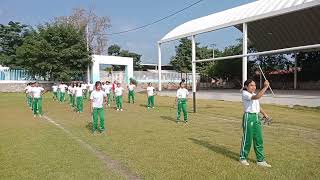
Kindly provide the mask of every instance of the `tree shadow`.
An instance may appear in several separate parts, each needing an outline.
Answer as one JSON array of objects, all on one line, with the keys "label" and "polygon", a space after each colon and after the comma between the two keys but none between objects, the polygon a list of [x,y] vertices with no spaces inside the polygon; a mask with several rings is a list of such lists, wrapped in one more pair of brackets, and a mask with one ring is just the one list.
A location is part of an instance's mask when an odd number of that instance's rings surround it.
[{"label": "tree shadow", "polygon": [[[236,161],[239,161],[239,153],[236,153],[227,149],[226,147],[215,144],[214,145],[209,143],[209,142],[192,138],[188,138],[196,144],[200,145],[207,148],[208,149],[220,154],[221,154],[227,157]],[[248,160],[252,161],[254,160],[250,159]]]},{"label": "tree shadow", "polygon": [[170,116],[160,116],[161,119],[162,117],[162,119],[171,121],[176,122],[176,119]]},{"label": "tree shadow", "polygon": [[92,132],[93,127],[93,123],[92,122],[88,122],[85,127],[91,132]]}]

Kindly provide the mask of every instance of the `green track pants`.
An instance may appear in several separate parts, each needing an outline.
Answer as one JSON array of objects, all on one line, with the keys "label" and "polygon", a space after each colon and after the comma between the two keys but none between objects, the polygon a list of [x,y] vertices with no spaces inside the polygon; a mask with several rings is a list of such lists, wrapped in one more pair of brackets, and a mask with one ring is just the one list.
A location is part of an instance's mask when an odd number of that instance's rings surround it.
[{"label": "green track pants", "polygon": [[32,101],[32,97],[29,95],[27,95],[27,102],[28,106],[32,109],[33,105]]},{"label": "green track pants", "polygon": [[93,129],[92,129],[94,133],[98,128],[98,118],[100,118],[100,129],[101,131],[105,130],[104,121],[105,120],[104,117],[104,108],[93,108]]},{"label": "green track pants", "polygon": [[178,107],[177,112],[177,123],[180,119],[181,113],[181,111],[183,111],[184,119],[185,123],[186,122],[188,121],[187,106],[187,100],[185,99],[178,99],[177,106]]},{"label": "green track pants", "polygon": [[116,96],[116,108],[118,109],[122,109],[122,105],[123,101],[122,98],[123,100],[122,96]]},{"label": "green track pants", "polygon": [[77,101],[77,112],[83,112],[83,97],[79,96],[81,97],[76,97]]},{"label": "green track pants", "polygon": [[128,97],[128,103],[131,103],[131,98],[132,100],[132,101],[134,104],[135,100],[134,97],[135,99],[135,94],[134,90],[130,91],[129,90]]},{"label": "green track pants", "polygon": [[36,115],[41,115],[43,114],[42,109],[42,99],[41,97],[39,98],[33,98],[33,114]]},{"label": "green track pants", "polygon": [[53,98],[54,100],[58,100],[58,92],[53,92]]},{"label": "green track pants", "polygon": [[69,105],[72,106],[73,96],[72,94],[69,94]]},{"label": "green track pants", "polygon": [[72,95],[72,99],[71,106],[74,107],[76,106],[76,96],[74,95]]},{"label": "green track pants", "polygon": [[240,159],[242,160],[246,160],[250,151],[251,145],[253,140],[253,142],[254,149],[256,156],[258,162],[264,161],[264,153],[263,142],[262,131],[261,120],[259,119],[259,115],[256,113],[245,113],[243,116],[243,125],[242,123],[243,130],[243,134],[241,146],[240,155]]},{"label": "green track pants", "polygon": [[154,106],[154,96],[148,96],[148,98],[147,107],[150,108],[150,107],[153,108]]},{"label": "green track pants", "polygon": [[65,100],[65,93],[61,92],[60,93],[60,102],[64,102]]},{"label": "green track pants", "polygon": [[107,95],[108,98],[107,103],[109,105],[111,100],[111,96],[109,92]]}]

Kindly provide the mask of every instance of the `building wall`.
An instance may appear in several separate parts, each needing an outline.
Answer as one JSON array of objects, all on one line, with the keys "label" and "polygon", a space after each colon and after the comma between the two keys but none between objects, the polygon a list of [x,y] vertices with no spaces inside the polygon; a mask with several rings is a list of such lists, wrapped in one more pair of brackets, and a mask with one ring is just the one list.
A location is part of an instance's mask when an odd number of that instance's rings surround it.
[{"label": "building wall", "polygon": [[[24,90],[27,85],[28,81],[0,81],[0,92],[24,92]],[[53,84],[53,82],[39,82],[39,85],[44,88],[50,91]]]}]

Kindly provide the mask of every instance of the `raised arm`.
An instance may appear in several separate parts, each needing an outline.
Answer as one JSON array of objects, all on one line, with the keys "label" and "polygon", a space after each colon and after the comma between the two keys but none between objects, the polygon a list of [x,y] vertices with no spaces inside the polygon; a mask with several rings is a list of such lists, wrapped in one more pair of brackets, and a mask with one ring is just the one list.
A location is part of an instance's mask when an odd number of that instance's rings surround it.
[{"label": "raised arm", "polygon": [[264,83],[264,87],[259,91],[259,93],[253,96],[252,97],[251,99],[253,100],[260,99],[265,93],[269,86],[269,82],[267,79]]},{"label": "raised arm", "polygon": [[266,112],[260,107],[260,112],[263,116],[264,117],[268,118],[268,116]]}]

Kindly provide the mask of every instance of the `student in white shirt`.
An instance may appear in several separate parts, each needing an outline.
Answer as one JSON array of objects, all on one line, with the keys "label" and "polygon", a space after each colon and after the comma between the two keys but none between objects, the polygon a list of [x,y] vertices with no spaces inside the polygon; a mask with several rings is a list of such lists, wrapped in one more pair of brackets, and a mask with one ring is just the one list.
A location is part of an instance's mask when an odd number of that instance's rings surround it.
[{"label": "student in white shirt", "polygon": [[56,101],[58,100],[58,87],[55,83],[52,87],[53,95],[53,100]]},{"label": "student in white shirt", "polygon": [[153,108],[154,108],[154,99],[155,91],[154,87],[153,87],[151,82],[148,83],[147,92],[147,96],[148,100],[147,103],[148,101],[147,107],[148,109]]},{"label": "student in white shirt", "polygon": [[120,83],[118,83],[117,86],[114,91],[115,92],[116,100],[116,105],[117,111],[123,111],[123,97],[122,97],[124,89],[122,88]]},{"label": "student in white shirt", "polygon": [[76,87],[75,88],[75,94],[77,107],[76,110],[78,113],[82,113],[83,111],[83,88],[82,88],[80,83],[77,83]]},{"label": "student in white shirt", "polygon": [[112,86],[109,81],[106,81],[106,83],[104,89],[105,92],[108,97],[107,100],[108,98],[107,104],[110,108],[110,102],[112,97],[111,96]]},{"label": "student in white shirt", "polygon": [[74,108],[75,108],[76,104],[76,83],[72,83],[72,87],[71,92],[72,98],[71,107]]},{"label": "student in white shirt", "polygon": [[131,103],[131,98],[134,105],[135,100],[135,91],[134,90],[136,86],[130,81],[130,83],[127,88],[128,88],[128,103]]},{"label": "student in white shirt", "polygon": [[100,81],[97,81],[95,84],[95,90],[93,90],[90,96],[90,107],[91,113],[93,117],[93,128],[92,130],[94,135],[98,129],[98,118],[100,118],[100,132],[104,132],[105,131],[104,120],[104,102],[106,102],[107,102],[107,99],[104,100],[104,98],[107,98],[107,97],[105,93],[102,89],[102,85]]},{"label": "student in white shirt", "polygon": [[45,92],[44,93],[44,88],[38,86],[40,85],[36,82],[34,87],[32,87],[31,91],[33,102],[33,112],[34,116],[35,116],[39,115],[41,118],[42,113],[43,115],[42,106],[42,96]]},{"label": "student in white shirt", "polygon": [[178,124],[180,120],[181,111],[183,111],[184,118],[184,122],[187,123],[188,119],[187,110],[187,102],[189,93],[187,89],[186,88],[185,89],[186,85],[184,82],[180,82],[180,87],[177,91],[176,99],[177,107],[177,115],[176,119]]},{"label": "student in white shirt", "polygon": [[244,110],[243,121],[243,134],[240,153],[240,163],[247,166],[250,164],[247,161],[248,156],[251,146],[253,140],[254,150],[256,155],[257,161],[257,165],[265,167],[272,167],[265,160],[264,149],[263,145],[262,128],[261,121],[259,117],[259,113],[263,113],[263,116],[268,117],[266,113],[261,109],[258,98],[259,99],[262,97],[269,86],[269,82],[267,81],[264,82],[264,87],[260,90],[258,94],[255,94],[256,86],[255,82],[251,79],[245,80],[244,87],[242,93],[242,98]]},{"label": "student in white shirt", "polygon": [[[94,85],[91,83],[88,84],[89,96],[91,96],[91,92],[92,93],[94,89]],[[99,80],[99,82],[100,82],[100,81]],[[102,87],[101,88],[102,90]]]},{"label": "student in white shirt", "polygon": [[27,100],[27,105],[30,107],[28,108],[32,108],[32,96],[31,95],[32,83],[28,83],[26,89],[25,87],[25,92]]},{"label": "student in white shirt", "polygon": [[61,84],[59,86],[60,98],[60,102],[64,102],[65,100],[65,93],[67,86],[68,85],[65,85],[62,81]]},{"label": "student in white shirt", "polygon": [[[88,84],[84,83],[82,84],[81,84],[83,91],[83,99],[87,99],[88,95]],[[90,99],[90,98],[89,97],[89,99]]]},{"label": "student in white shirt", "polygon": [[68,87],[68,92],[69,100],[69,104],[72,108],[73,97],[73,93],[72,95],[73,89],[73,83],[70,83]]}]

